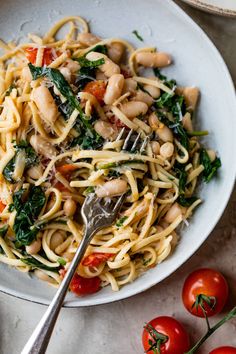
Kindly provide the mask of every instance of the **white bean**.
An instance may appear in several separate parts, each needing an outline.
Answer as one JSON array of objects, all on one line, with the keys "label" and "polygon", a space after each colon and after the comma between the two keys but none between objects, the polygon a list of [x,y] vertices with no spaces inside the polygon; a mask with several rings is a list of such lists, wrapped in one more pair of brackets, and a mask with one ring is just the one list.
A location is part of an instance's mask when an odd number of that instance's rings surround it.
[{"label": "white bean", "polygon": [[41,247],[41,240],[42,239],[38,238],[29,245],[26,246],[26,252],[31,255],[37,254],[40,251]]},{"label": "white bean", "polygon": [[127,78],[124,83],[123,92],[122,92],[123,94],[128,92],[133,93],[136,91],[137,85],[137,81],[135,81],[135,80],[131,78]]},{"label": "white bean", "polygon": [[78,40],[82,45],[87,46],[88,46],[88,47],[93,45],[99,42],[100,40],[101,39],[91,33],[79,33],[78,36]]},{"label": "white bean", "polygon": [[153,85],[144,85],[145,92],[146,90],[154,99],[158,99],[156,98],[160,97],[160,95],[161,93],[159,88],[157,87],[151,86]]},{"label": "white bean", "polygon": [[64,242],[65,234],[60,231],[56,232],[52,235],[50,242],[50,247],[54,252],[55,250],[58,246]]},{"label": "white bean", "polygon": [[207,153],[212,163],[216,158],[216,152],[214,150],[210,149],[206,151],[208,152]]},{"label": "white bean", "polygon": [[49,142],[46,139],[39,135],[32,135],[30,138],[30,144],[32,145],[36,152],[46,157],[47,158],[51,159],[57,156],[57,151],[55,147]]},{"label": "white bean", "polygon": [[71,72],[68,67],[63,67],[59,69],[59,70],[66,80],[70,83],[71,81]]},{"label": "white bean", "polygon": [[152,152],[156,155],[158,155],[160,152],[160,146],[159,142],[155,141],[151,141],[150,145],[151,143]]},{"label": "white bean", "polygon": [[199,96],[199,89],[196,87],[185,87],[183,90],[183,95],[185,99],[186,105],[188,110],[195,110]]},{"label": "white bean", "polygon": [[43,170],[41,165],[37,165],[32,167],[27,170],[27,175],[31,178],[35,180],[39,179],[42,175],[43,174]]},{"label": "white bean", "polygon": [[115,74],[120,74],[120,67],[111,60],[105,55],[101,53],[93,52],[91,52],[87,54],[86,57],[88,60],[93,61],[103,58],[105,62],[105,63],[100,66],[99,65],[99,70],[103,72],[107,77],[110,77]]},{"label": "white bean", "polygon": [[170,208],[166,214],[164,218],[165,221],[169,223],[172,223],[178,216],[182,215],[182,210],[178,203],[174,203]]},{"label": "white bean", "polygon": [[51,125],[55,122],[58,116],[58,110],[53,98],[49,90],[46,86],[42,85],[38,87],[33,89],[31,96],[31,98],[36,104],[45,121]]},{"label": "white bean", "polygon": [[64,202],[63,209],[65,213],[65,215],[69,217],[74,215],[77,207],[76,202],[72,199],[68,199]]},{"label": "white bean", "polygon": [[104,185],[100,186],[96,189],[96,193],[99,198],[108,197],[117,196],[121,195],[127,191],[127,183],[125,180],[119,179],[115,179],[105,183]]},{"label": "white bean", "polygon": [[138,90],[136,94],[132,100],[135,101],[140,101],[145,103],[149,106],[151,106],[152,105],[154,100],[153,99],[149,94],[141,90]]},{"label": "white bean", "polygon": [[120,74],[114,74],[109,78],[107,88],[106,86],[106,91],[104,97],[104,101],[106,105],[111,104],[117,99],[121,96],[122,91],[124,83],[124,76]]},{"label": "white bean", "polygon": [[174,151],[174,146],[171,142],[167,142],[163,144],[160,148],[160,155],[165,158],[167,159],[171,157],[173,155]]},{"label": "white bean", "polygon": [[141,114],[143,115],[147,113],[148,109],[148,105],[146,103],[138,101],[129,101],[129,102],[122,104],[120,108],[123,113],[129,118],[131,118],[131,119],[140,115]]},{"label": "white bean", "polygon": [[182,120],[183,127],[188,131],[190,132],[193,131],[193,127],[191,117],[191,115],[188,111],[184,116]]},{"label": "white bean", "polygon": [[140,52],[136,54],[136,62],[141,65],[142,65],[145,67],[163,67],[167,66],[171,64],[171,58],[169,54],[161,52]]},{"label": "white bean", "polygon": [[105,139],[107,139],[113,141],[117,136],[117,132],[112,124],[108,122],[104,121],[100,119],[95,123],[94,127],[95,131]]},{"label": "white bean", "polygon": [[156,132],[160,139],[164,142],[173,142],[173,134],[171,130],[166,126],[164,124],[164,126],[156,130]]},{"label": "white bean", "polygon": [[154,112],[152,113],[151,113],[148,119],[149,124],[151,128],[155,131],[156,130],[160,127],[160,122],[157,117],[157,116]]},{"label": "white bean", "polygon": [[108,56],[113,62],[118,63],[119,63],[121,59],[125,49],[123,44],[118,42],[111,43],[108,49]]}]

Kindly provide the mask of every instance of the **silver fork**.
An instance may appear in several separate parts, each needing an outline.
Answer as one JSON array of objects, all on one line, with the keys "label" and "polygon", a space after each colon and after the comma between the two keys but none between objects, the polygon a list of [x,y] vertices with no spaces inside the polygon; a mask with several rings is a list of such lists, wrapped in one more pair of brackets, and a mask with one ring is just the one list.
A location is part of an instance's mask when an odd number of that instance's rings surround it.
[{"label": "silver fork", "polygon": [[[69,268],[52,301],[47,310],[35,329],[22,351],[21,354],[44,354],[46,350],[59,313],[62,306],[71,281],[75,272],[83,257],[87,248],[95,233],[105,227],[111,226],[116,219],[125,197],[125,195],[120,196],[119,199],[97,198],[95,193],[90,193],[86,198],[81,209],[81,212],[85,227],[85,230],[83,238],[77,250]],[[116,140],[125,139],[122,148],[123,152],[129,148],[129,152],[135,152],[141,140],[141,133],[138,134],[131,130],[127,133],[127,129],[123,128],[120,132]],[[148,141],[148,136],[142,142],[139,150],[141,154],[144,152]],[[131,141],[131,147],[128,146]]]}]

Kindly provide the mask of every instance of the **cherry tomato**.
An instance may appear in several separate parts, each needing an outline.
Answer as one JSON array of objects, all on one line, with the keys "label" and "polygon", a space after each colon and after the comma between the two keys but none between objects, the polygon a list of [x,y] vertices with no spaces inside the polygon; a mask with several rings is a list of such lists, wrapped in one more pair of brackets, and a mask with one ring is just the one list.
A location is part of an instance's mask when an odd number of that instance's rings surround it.
[{"label": "cherry tomato", "polygon": [[0,213],[2,213],[6,206],[1,200],[0,203]]},{"label": "cherry tomato", "polygon": [[72,292],[76,293],[79,296],[83,296],[85,295],[92,294],[100,290],[100,287],[101,281],[99,277],[88,278],[84,278],[80,276],[76,273],[73,278],[70,284],[70,288]]},{"label": "cherry tomato", "polygon": [[[55,51],[54,51],[50,48],[46,48],[44,49],[42,65],[48,65],[56,58]],[[25,49],[27,59],[33,64],[35,64],[37,55],[38,49],[33,47],[29,47]]]},{"label": "cherry tomato", "polygon": [[[144,349],[146,353],[151,354],[158,353],[158,339],[159,341],[160,354],[184,354],[184,352],[189,351],[190,343],[188,334],[181,324],[178,321],[171,317],[166,316],[162,316],[156,318],[151,321],[144,327],[142,339]],[[160,339],[158,338],[160,335]]]},{"label": "cherry tomato", "polygon": [[83,90],[85,92],[92,94],[97,99],[99,103],[103,103],[103,99],[106,91],[106,84],[105,82],[101,80],[96,80],[98,81],[92,81],[86,84],[86,85]]},{"label": "cherry tomato", "polygon": [[[76,273],[73,277],[71,282],[70,285],[70,290],[79,296],[83,296],[85,295],[92,294],[100,290],[101,281],[99,277],[87,278],[82,277]],[[65,269],[60,269],[59,273],[62,278],[64,278],[66,271]]]},{"label": "cherry tomato", "polygon": [[93,253],[84,258],[82,262],[82,265],[87,266],[93,267],[97,267],[102,263],[106,261],[111,257],[115,255],[111,253]]},{"label": "cherry tomato", "polygon": [[119,128],[126,127],[126,126],[120,119],[115,116],[113,116],[109,118],[109,121],[113,124],[114,124]]},{"label": "cherry tomato", "polygon": [[54,188],[55,188],[62,192],[68,192],[69,190],[65,185],[58,181],[58,182],[55,183]]},{"label": "cherry tomato", "polygon": [[222,274],[215,270],[206,268],[202,268],[195,271],[190,274],[185,281],[183,288],[182,294],[182,298],[184,305],[189,312],[196,316],[200,317],[204,317],[204,313],[203,309],[205,310],[205,314],[209,317],[221,312],[227,300],[228,296],[228,285],[225,279]]},{"label": "cherry tomato", "polygon": [[220,347],[215,349],[208,354],[236,354],[236,349],[235,347],[227,346],[222,346],[224,347]]}]

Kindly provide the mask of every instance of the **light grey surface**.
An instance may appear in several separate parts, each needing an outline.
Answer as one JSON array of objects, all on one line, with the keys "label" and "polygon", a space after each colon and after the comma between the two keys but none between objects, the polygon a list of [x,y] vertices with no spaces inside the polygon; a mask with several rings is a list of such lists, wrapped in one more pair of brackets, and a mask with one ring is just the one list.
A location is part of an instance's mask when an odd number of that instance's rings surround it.
[{"label": "light grey surface", "polygon": [[[191,334],[192,339],[199,337],[205,327],[203,320],[194,318],[187,314],[182,305],[180,296],[183,280],[192,269],[201,266],[209,266],[218,268],[225,274],[229,282],[231,290],[229,309],[235,301],[236,293],[235,271],[236,267],[235,261],[236,247],[236,193],[234,193],[224,215],[215,230],[198,252],[183,266],[171,276],[163,282],[142,294],[113,304],[90,308],[78,309],[67,309],[62,312],[47,353],[54,354],[68,353],[97,354],[108,354],[112,353],[119,354],[142,354],[141,339],[142,325],[146,321],[158,315],[173,315],[184,323]],[[0,354],[18,354],[45,310],[43,306],[32,304],[4,295],[0,293],[0,331],[1,335],[0,342]],[[229,66],[236,83],[235,53],[233,51],[236,33],[236,20],[225,19],[202,13],[187,6],[183,6],[192,16],[208,33],[222,53]],[[212,348],[218,345],[236,345],[235,331],[236,327],[236,319],[227,324],[216,334],[210,339],[205,347],[200,353],[205,354]]]}]

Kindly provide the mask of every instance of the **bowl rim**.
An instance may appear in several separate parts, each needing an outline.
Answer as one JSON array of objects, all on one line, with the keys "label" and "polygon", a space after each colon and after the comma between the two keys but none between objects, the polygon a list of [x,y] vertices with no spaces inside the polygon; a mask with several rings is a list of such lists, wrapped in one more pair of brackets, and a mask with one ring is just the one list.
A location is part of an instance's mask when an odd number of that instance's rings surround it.
[{"label": "bowl rim", "polygon": [[[227,191],[224,195],[224,200],[217,212],[215,220],[206,231],[206,235],[203,241],[197,244],[186,256],[181,258],[178,262],[159,278],[158,282],[156,282],[154,277],[152,278],[137,289],[135,288],[127,294],[123,294],[119,292],[110,293],[112,294],[104,299],[98,299],[88,298],[88,300],[82,303],[74,301],[65,301],[63,307],[66,308],[76,308],[94,306],[102,305],[111,303],[128,298],[135,295],[139,294],[156,285],[171,275],[190,258],[206,240],[220,219],[228,203],[234,187],[236,176],[236,163],[232,166],[230,182],[227,187]],[[234,103],[232,106],[236,117],[236,100],[234,84],[226,64],[219,51],[214,44],[200,26],[178,5],[171,0],[166,0],[175,10],[178,13],[201,35],[214,52],[221,66],[221,68],[228,82],[228,94],[232,96]],[[48,305],[50,301],[37,298],[27,294],[18,292],[5,287],[0,284],[0,292],[14,297],[23,300],[42,305]],[[236,154],[236,139],[233,146]]]},{"label": "bowl rim", "polygon": [[221,16],[230,17],[236,17],[236,12],[235,10],[223,8],[219,6],[208,4],[199,0],[181,0],[188,4],[196,8],[209,13],[214,14]]}]

